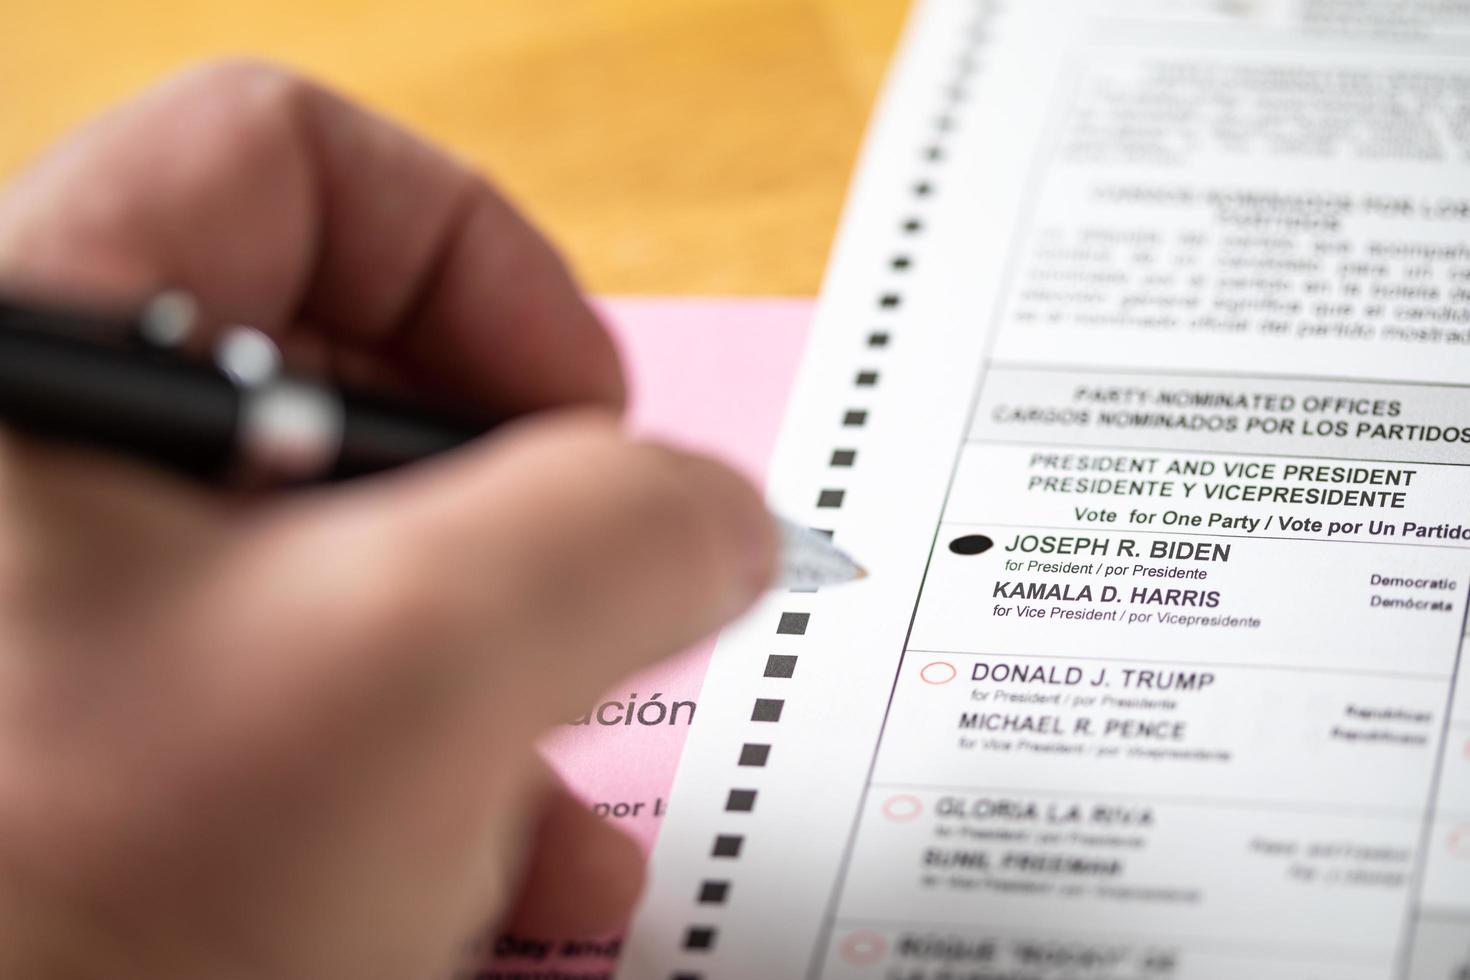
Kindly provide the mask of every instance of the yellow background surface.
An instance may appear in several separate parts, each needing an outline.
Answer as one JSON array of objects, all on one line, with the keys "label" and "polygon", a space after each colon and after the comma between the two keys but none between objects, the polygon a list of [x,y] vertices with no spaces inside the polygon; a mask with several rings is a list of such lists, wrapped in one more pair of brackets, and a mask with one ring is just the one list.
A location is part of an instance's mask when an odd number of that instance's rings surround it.
[{"label": "yellow background surface", "polygon": [[49,0],[9,5],[0,37],[0,177],[14,172],[65,130],[172,69],[213,55],[260,54],[298,67],[451,147],[486,170],[562,245],[591,291],[610,293],[811,294],[816,291],[865,121],[903,17],[901,0],[183,0]]}]

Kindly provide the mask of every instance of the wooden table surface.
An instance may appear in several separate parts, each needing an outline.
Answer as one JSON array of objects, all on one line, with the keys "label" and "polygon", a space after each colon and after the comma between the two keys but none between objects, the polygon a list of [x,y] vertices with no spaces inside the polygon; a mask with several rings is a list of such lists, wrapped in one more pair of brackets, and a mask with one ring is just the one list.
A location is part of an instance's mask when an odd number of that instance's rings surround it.
[{"label": "wooden table surface", "polygon": [[252,0],[49,0],[11,5],[0,42],[0,177],[10,174],[66,129],[173,68],[214,55],[251,52],[293,64],[431,136],[482,166],[558,240],[591,290],[604,293],[813,294],[818,285],[865,120],[902,21],[901,0]]}]

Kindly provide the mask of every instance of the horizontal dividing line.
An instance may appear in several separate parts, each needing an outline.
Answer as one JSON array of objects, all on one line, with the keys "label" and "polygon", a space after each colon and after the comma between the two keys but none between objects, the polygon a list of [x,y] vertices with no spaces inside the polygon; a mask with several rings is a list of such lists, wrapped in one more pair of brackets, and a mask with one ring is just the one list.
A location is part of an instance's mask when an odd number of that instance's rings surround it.
[{"label": "horizontal dividing line", "polygon": [[1432,904],[1415,902],[1413,906],[1417,918],[1424,919],[1430,919],[1438,921],[1463,922],[1470,924],[1470,904],[1461,909],[1444,907]]},{"label": "horizontal dividing line", "polygon": [[[1200,668],[1296,671],[1307,673],[1335,673],[1353,676],[1387,677],[1448,685],[1451,674],[1438,675],[1360,668],[1299,666],[1283,664],[1245,664],[1222,662],[1198,662],[1120,657],[1093,656],[1059,653],[1041,654],[933,649],[910,647],[905,652],[933,655],[1048,660],[1073,660],[1103,662],[1133,663]],[[1140,694],[1171,695],[1173,691],[1151,691],[1147,689],[1130,689]]]},{"label": "horizontal dividing line", "polygon": [[1342,384],[1369,384],[1470,389],[1470,383],[1436,382],[1411,380],[1282,373],[1269,373],[1200,369],[1141,367],[1123,367],[1017,361],[991,359],[990,367],[1005,370],[1026,370],[1055,373],[1118,374],[1174,377],[1205,377],[1243,380],[1278,381],[1303,381]]},{"label": "horizontal dividing line", "polygon": [[[1206,38],[1203,32],[1181,33],[1170,37],[1169,47],[1174,50],[1193,50],[1223,57],[1238,56],[1243,58],[1300,57],[1299,41],[1251,36],[1247,45],[1232,37],[1227,44],[1219,28],[1212,28]],[[1138,42],[1136,38],[1139,25],[1157,22],[1100,12],[1096,19],[1090,44],[1102,49],[1105,56],[1115,57],[1119,49],[1131,55]],[[1466,59],[1466,54],[1453,45],[1457,38],[1423,38],[1411,35],[1404,39],[1373,38],[1375,45],[1384,45],[1393,54],[1411,54],[1417,58],[1447,60],[1454,68]],[[1313,39],[1312,52],[1319,55],[1364,55],[1365,44],[1340,44],[1333,40],[1319,45]],[[1233,26],[1224,29],[1238,35],[1241,29]]]},{"label": "horizontal dividing line", "polygon": [[1094,932],[1071,930],[1049,930],[1042,933],[1003,928],[979,928],[973,920],[910,920],[839,916],[834,921],[856,926],[885,927],[932,930],[940,929],[985,937],[1038,941],[1054,937],[1087,941],[1098,940],[1113,942],[1120,940],[1134,942],[1154,948],[1176,945],[1200,946],[1228,950],[1243,950],[1265,954],[1295,953],[1302,956],[1320,956],[1327,954],[1359,963],[1364,956],[1381,956],[1387,961],[1392,957],[1392,949],[1386,950],[1361,947],[1325,947],[1272,943],[1244,942],[1216,937],[1185,936],[1162,936],[1158,933],[1130,934],[1116,931]]},{"label": "horizontal dividing line", "polygon": [[1447,819],[1465,821],[1470,821],[1470,807],[1464,807],[1435,805],[1432,815],[1435,819]]},{"label": "horizontal dividing line", "polygon": [[[941,525],[984,528],[990,527],[1066,531],[1090,531],[1117,534],[1142,534],[1221,538],[1233,540],[1266,540],[1345,545],[1434,548],[1442,550],[1465,551],[1470,550],[1470,539],[1461,544],[1438,544],[1403,541],[1354,540],[1273,535],[1229,534],[1199,530],[1158,530],[1148,527],[1129,527],[1081,525],[1067,526],[1019,523],[965,521],[942,518]],[[1135,556],[1135,560],[1145,560],[1148,556]],[[1079,560],[1076,556],[1054,556],[1050,560],[1060,557],[1069,557]]]},{"label": "horizontal dividing line", "polygon": [[[983,444],[1076,449],[1083,450],[1114,450],[1139,453],[1169,453],[1201,456],[1216,455],[1226,455],[1304,460],[1324,460],[1336,462],[1377,463],[1406,466],[1470,467],[1470,463],[1335,456],[1307,453],[1279,453],[1238,450],[1102,444],[1096,445],[1065,441],[1011,440],[992,438],[977,438],[966,435],[965,440],[966,445]],[[1225,505],[1239,502],[1224,501]]]},{"label": "horizontal dividing line", "polygon": [[1293,810],[1308,813],[1326,811],[1398,819],[1417,824],[1426,813],[1423,807],[1378,807],[1366,805],[1347,805],[1340,803],[1273,800],[1238,800],[1229,798],[1177,796],[1136,793],[1122,793],[1106,790],[1083,790],[1069,791],[1057,789],[954,785],[875,781],[869,784],[875,788],[913,790],[932,792],[996,795],[1034,795],[1064,798],[1111,799],[1233,809],[1264,810],[1270,811]]}]

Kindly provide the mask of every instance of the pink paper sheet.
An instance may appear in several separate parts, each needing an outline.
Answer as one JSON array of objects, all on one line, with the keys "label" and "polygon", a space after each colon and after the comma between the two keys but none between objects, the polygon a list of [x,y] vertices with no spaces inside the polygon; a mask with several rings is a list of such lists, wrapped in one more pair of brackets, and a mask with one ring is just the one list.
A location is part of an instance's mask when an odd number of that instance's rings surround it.
[{"label": "pink paper sheet", "polygon": [[[808,300],[627,298],[603,301],[601,307],[618,341],[631,384],[630,425],[637,433],[717,455],[758,482],[762,481],[803,344],[812,306]],[[545,743],[548,756],[571,786],[592,804],[645,803],[636,815],[609,817],[648,848],[658,826],[657,810],[671,782],[687,730],[688,709],[681,711],[678,724],[597,724],[595,705],[591,724],[563,728]],[[641,709],[656,693],[664,705],[697,699],[714,638],[617,687],[606,700],[621,700],[625,710],[604,709],[603,719],[625,715],[628,702]],[[645,708],[642,718],[652,720],[660,712]]]},{"label": "pink paper sheet", "polygon": [[720,456],[757,481],[762,481],[803,347],[815,302],[807,299],[777,298],[712,299],[704,298],[613,298],[598,304],[618,343],[631,384],[630,424],[636,432]]},{"label": "pink paper sheet", "polygon": [[[640,434],[717,455],[758,482],[762,481],[800,356],[814,303],[801,299],[613,298],[598,303],[620,347],[631,387],[630,426]],[[575,792],[648,850],[654,839],[714,643],[712,637],[658,666],[626,680],[594,705],[588,723],[563,726],[542,745],[549,760]],[[509,938],[476,980],[495,980],[541,976],[603,977],[611,971],[616,944],[590,944],[567,951],[558,936]],[[634,708],[633,724],[623,723],[630,702]],[[675,723],[668,721],[675,704],[680,704]]]}]

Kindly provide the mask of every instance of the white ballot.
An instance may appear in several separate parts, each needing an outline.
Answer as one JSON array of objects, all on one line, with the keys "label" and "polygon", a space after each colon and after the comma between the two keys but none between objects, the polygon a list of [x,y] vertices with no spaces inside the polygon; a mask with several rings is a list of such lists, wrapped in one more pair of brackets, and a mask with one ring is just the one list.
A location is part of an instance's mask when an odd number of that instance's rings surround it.
[{"label": "white ballot", "polygon": [[1470,975],[1470,665],[1461,666],[1470,565],[1470,7],[1458,2],[1187,0],[929,0],[917,6],[869,135],[772,472],[772,506],[832,535],[872,573],[852,586],[773,595],[719,641],[620,972],[623,978],[841,978],[845,980],[1195,980],[1199,978],[1463,978]]}]

